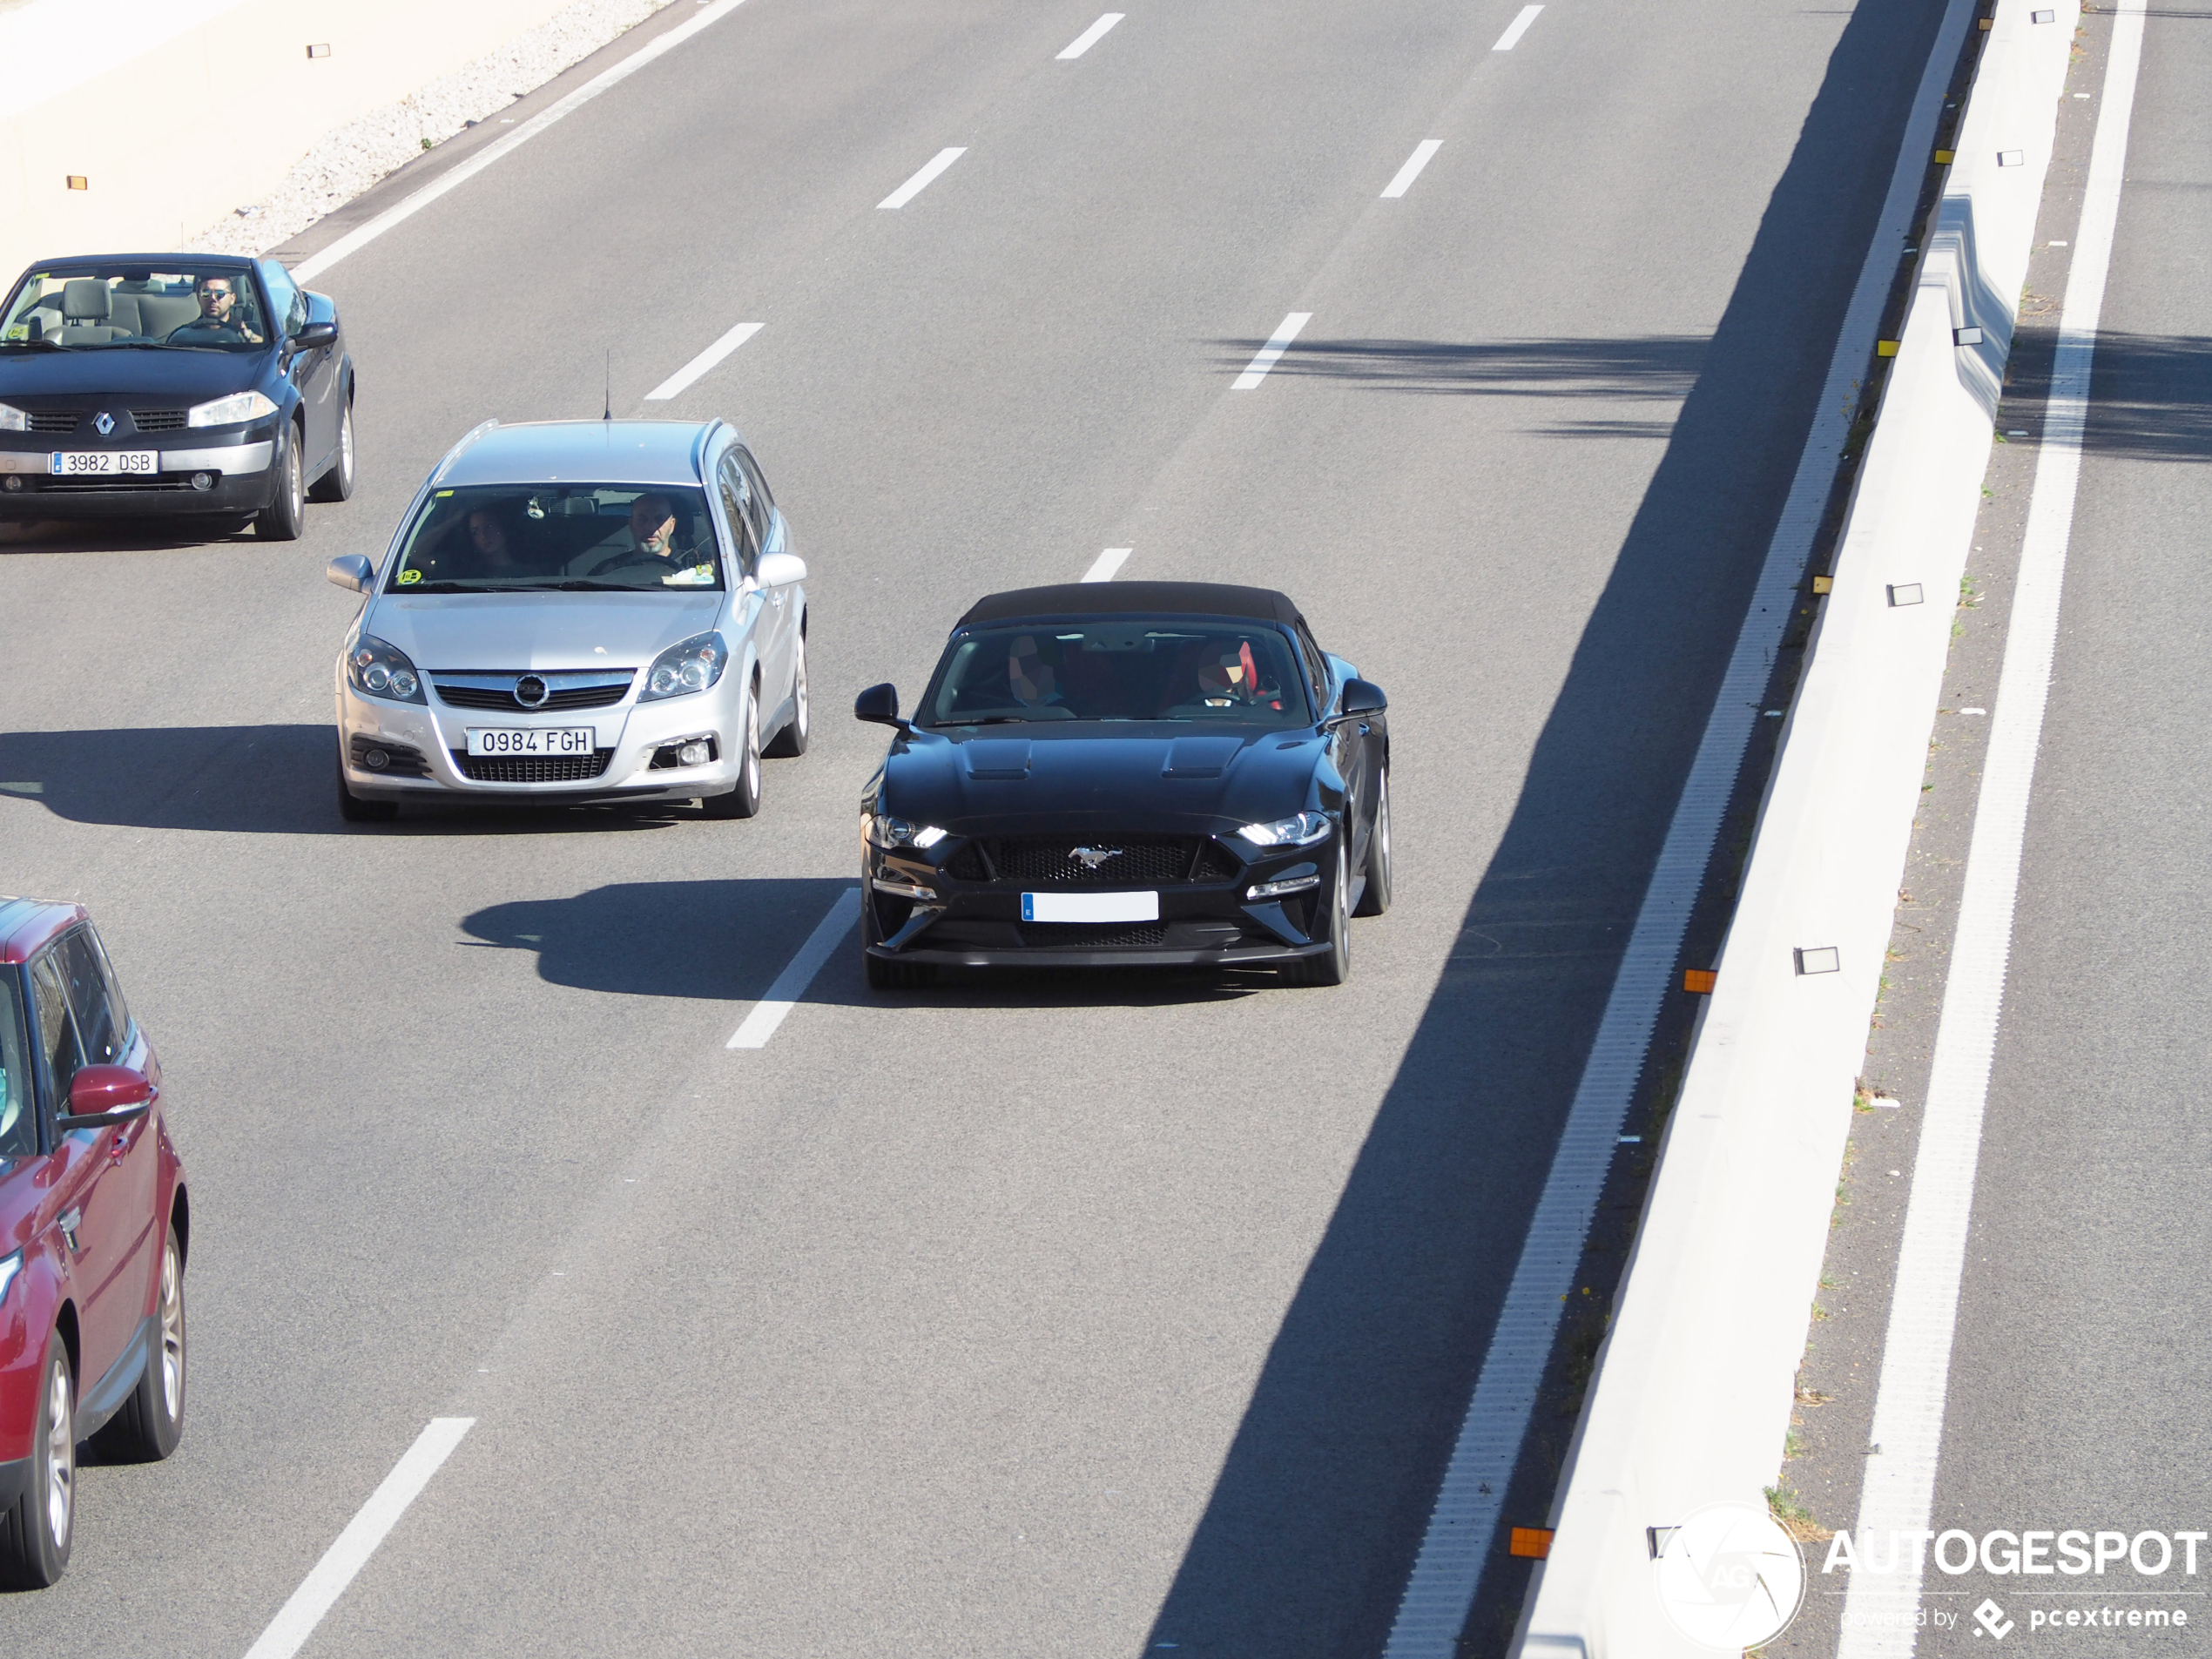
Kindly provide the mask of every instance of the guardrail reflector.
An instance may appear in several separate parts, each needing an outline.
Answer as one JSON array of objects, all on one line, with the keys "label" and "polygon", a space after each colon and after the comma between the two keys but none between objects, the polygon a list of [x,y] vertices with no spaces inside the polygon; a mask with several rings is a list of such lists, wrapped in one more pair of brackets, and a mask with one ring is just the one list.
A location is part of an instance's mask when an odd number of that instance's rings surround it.
[{"label": "guardrail reflector", "polygon": [[1509,1554],[1515,1557],[1541,1560],[1548,1556],[1554,1535],[1553,1529],[1516,1527],[1510,1529]]},{"label": "guardrail reflector", "polygon": [[1716,971],[1710,970],[1685,969],[1683,977],[1683,987],[1685,992],[1702,995],[1713,993],[1716,983]]}]

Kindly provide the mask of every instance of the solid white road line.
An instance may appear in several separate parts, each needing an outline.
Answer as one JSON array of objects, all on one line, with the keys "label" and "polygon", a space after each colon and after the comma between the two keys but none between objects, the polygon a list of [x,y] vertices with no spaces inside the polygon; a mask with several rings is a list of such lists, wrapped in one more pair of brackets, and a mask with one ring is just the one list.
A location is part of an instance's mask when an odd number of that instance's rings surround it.
[{"label": "solid white road line", "polygon": [[1893,268],[1895,245],[1910,224],[1948,75],[1973,12],[1972,0],[1951,0],[1918,89],[1884,205],[1842,323],[1804,448],[1609,995],[1386,1648],[1386,1659],[1451,1659],[1480,1583],[1567,1297],[1669,983],[1676,973],[1688,922],[1753,729],[1850,428],[1853,382],[1871,352]]},{"label": "solid white road line", "polygon": [[1109,548],[1103,550],[1081,579],[1083,583],[1101,583],[1111,581],[1134,550],[1128,548]]},{"label": "solid white road line", "polygon": [[668,30],[478,153],[291,269],[293,279],[304,284],[504,157],[590,101],[734,10],[745,0],[714,0],[689,21]]},{"label": "solid white road line", "polygon": [[762,323],[745,322],[734,327],[677,372],[645,395],[646,401],[672,400],[761,329]]},{"label": "solid white road line", "polygon": [[725,1045],[729,1049],[762,1049],[857,920],[861,890],[856,887],[846,890]]},{"label": "solid white road line", "polygon": [[1056,57],[1056,61],[1067,61],[1081,57],[1088,50],[1123,19],[1125,14],[1110,12],[1103,15]]},{"label": "solid white road line", "polygon": [[1293,312],[1287,314],[1282,324],[1232,385],[1232,390],[1249,390],[1259,385],[1271,368],[1295,339],[1311,317],[1311,313]]},{"label": "solid white road line", "polygon": [[1494,52],[1504,52],[1513,50],[1544,8],[1541,4],[1527,4],[1522,9],[1493,47]]},{"label": "solid white road line", "polygon": [[291,1659],[472,1426],[473,1418],[434,1418],[249,1649],[245,1659]]},{"label": "solid white road line", "polygon": [[1404,196],[1412,184],[1440,149],[1442,141],[1432,138],[1422,141],[1381,193],[1382,199],[1397,199]]},{"label": "solid white road line", "polygon": [[[1930,1528],[1963,1265],[1988,1087],[2000,1017],[2033,779],[2053,665],[2096,341],[2121,190],[2144,28],[2144,0],[2120,0],[2060,326],[2028,517],[1966,868],[1869,1436],[1882,1455],[1867,1458],[1854,1537],[1876,1538]],[[1919,1549],[1892,1575],[1851,1575],[1838,1659],[1903,1659],[1915,1649],[1912,1629],[1874,1621],[1920,1596]]]},{"label": "solid white road line", "polygon": [[903,207],[966,152],[964,147],[947,147],[941,151],[896,191],[878,204],[879,210],[896,210]]}]

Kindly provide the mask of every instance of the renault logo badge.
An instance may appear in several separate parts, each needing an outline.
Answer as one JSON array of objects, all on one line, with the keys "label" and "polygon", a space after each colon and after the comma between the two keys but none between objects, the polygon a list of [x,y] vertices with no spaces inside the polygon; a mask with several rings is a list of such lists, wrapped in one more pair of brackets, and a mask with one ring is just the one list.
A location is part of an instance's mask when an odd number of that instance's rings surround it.
[{"label": "renault logo badge", "polygon": [[1080,861],[1086,868],[1094,872],[1099,870],[1107,860],[1121,855],[1121,849],[1078,846],[1072,849],[1069,855],[1070,859]]},{"label": "renault logo badge", "polygon": [[99,435],[105,437],[111,434],[115,427],[115,420],[111,414],[103,411],[95,419],[93,425]]}]

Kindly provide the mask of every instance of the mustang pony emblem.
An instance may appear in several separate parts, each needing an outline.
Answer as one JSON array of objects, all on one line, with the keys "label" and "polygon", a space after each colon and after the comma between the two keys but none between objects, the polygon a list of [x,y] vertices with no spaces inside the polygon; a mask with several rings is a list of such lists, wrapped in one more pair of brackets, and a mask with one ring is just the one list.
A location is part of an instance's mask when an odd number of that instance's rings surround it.
[{"label": "mustang pony emblem", "polygon": [[1096,872],[1109,860],[1121,855],[1122,849],[1076,846],[1069,851],[1069,857],[1083,864],[1087,869]]}]

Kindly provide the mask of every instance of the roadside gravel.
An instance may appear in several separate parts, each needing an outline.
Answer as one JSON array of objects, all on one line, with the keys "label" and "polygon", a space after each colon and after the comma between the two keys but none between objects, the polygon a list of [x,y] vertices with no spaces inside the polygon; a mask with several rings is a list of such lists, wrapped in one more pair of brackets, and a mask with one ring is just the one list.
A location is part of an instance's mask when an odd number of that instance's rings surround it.
[{"label": "roadside gravel", "polygon": [[260,203],[244,204],[191,241],[191,250],[255,255],[279,246],[437,143],[490,118],[662,8],[672,0],[579,0],[543,24],[398,101],[371,111],[321,138],[290,171],[280,186]]}]

